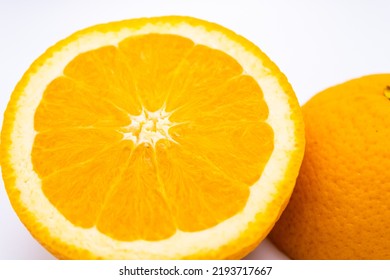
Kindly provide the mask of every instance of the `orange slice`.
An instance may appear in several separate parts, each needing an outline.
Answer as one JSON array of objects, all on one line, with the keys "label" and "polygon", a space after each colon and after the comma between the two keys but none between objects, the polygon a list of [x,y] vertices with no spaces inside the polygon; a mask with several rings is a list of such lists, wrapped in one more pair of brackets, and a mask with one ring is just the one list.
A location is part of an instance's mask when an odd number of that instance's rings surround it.
[{"label": "orange slice", "polygon": [[301,112],[293,91],[285,77],[263,52],[249,41],[218,25],[193,18],[173,16],[128,20],[94,26],[78,32],[50,48],[36,60],[17,85],[6,110],[2,133],[2,170],[6,188],[15,211],[34,237],[59,259],[227,259],[244,257],[263,240],[278,218],[290,197],[303,155],[304,136]]}]

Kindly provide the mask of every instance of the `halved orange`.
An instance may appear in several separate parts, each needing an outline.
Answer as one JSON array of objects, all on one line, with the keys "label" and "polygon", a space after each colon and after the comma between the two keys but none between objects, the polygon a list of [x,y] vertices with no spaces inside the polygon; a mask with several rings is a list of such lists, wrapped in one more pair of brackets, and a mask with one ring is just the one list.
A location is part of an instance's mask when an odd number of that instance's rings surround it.
[{"label": "halved orange", "polygon": [[219,25],[188,17],[169,16],[127,20],[94,26],[78,32],[50,48],[32,64],[16,87],[6,110],[2,132],[1,162],[5,185],[14,209],[33,236],[58,258],[79,259],[229,259],[243,257],[263,240],[282,212],[292,192],[304,151],[304,132],[300,108],[293,91],[286,78],[268,57],[249,41]]}]

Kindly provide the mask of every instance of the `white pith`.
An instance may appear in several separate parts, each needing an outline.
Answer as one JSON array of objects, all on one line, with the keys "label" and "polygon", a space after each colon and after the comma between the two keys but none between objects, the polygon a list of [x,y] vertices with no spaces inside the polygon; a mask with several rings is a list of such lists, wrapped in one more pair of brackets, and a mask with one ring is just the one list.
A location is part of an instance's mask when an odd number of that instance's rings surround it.
[{"label": "white pith", "polygon": [[[184,23],[172,25],[163,23],[158,25],[148,24],[139,29],[124,28],[117,32],[100,33],[100,32],[89,33],[64,47],[61,52],[57,52],[33,75],[24,89],[24,94],[19,98],[17,117],[12,137],[13,142],[11,159],[17,175],[16,187],[20,192],[20,197],[23,202],[36,216],[39,223],[46,226],[51,235],[80,248],[84,248],[96,256],[104,258],[140,258],[177,258],[196,253],[200,250],[209,250],[223,246],[228,241],[238,238],[257,214],[262,213],[276,191],[275,187],[286,171],[290,151],[295,149],[294,134],[294,124],[290,119],[290,108],[283,89],[279,84],[277,80],[256,56],[239,44],[220,32],[207,30],[200,26],[194,26]],[[30,156],[35,135],[34,126],[34,114],[44,91],[49,82],[61,75],[63,70],[70,60],[81,52],[98,48],[105,45],[115,45],[129,36],[152,33],[166,33],[180,35],[191,39],[196,43],[201,44],[221,50],[233,57],[240,63],[246,73],[254,78],[263,90],[265,100],[269,108],[269,115],[267,122],[274,130],[274,150],[265,168],[261,177],[250,189],[251,194],[245,207],[242,212],[208,230],[190,233],[178,230],[174,236],[159,242],[138,241],[132,242],[124,242],[115,240],[101,233],[95,228],[85,229],[76,227],[61,215],[47,199],[41,190],[41,180],[34,171]],[[136,143],[148,142],[152,144],[163,137],[169,138],[168,128],[172,125],[166,112],[160,110],[152,113],[144,111],[141,115],[132,117],[132,122],[123,133],[124,138],[131,139]],[[139,131],[137,136],[134,131]]]},{"label": "white pith", "polygon": [[155,146],[158,140],[163,139],[169,140],[173,142],[177,142],[169,135],[169,130],[174,124],[169,119],[170,113],[166,112],[163,108],[153,112],[147,111],[144,107],[141,114],[136,116],[128,115],[131,120],[131,124],[125,127],[122,127],[120,131],[123,135],[123,139],[128,139],[134,142],[135,146],[143,143],[150,145]]}]

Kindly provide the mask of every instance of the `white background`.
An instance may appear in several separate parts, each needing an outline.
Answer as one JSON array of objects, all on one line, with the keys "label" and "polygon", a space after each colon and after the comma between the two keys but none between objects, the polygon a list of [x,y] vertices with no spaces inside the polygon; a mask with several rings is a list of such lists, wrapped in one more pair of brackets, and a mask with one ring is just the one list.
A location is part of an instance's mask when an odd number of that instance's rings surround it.
[{"label": "white background", "polygon": [[[325,88],[352,78],[368,74],[384,72],[390,73],[390,1],[382,0],[366,0],[362,1],[302,0],[253,1],[249,0],[139,0],[135,1],[107,0],[67,0],[61,1],[45,0],[0,0],[0,120],[2,124],[4,111],[13,88],[31,63],[49,47],[61,39],[82,28],[99,23],[138,17],[162,15],[189,15],[221,24],[255,43],[272,59],[287,76],[294,89],[301,104],[307,101],[312,95]],[[1,180],[0,187],[0,259],[52,259],[53,257],[34,241],[18,219],[10,205]],[[247,258],[252,259],[282,259],[286,257],[275,249],[267,239]]]}]

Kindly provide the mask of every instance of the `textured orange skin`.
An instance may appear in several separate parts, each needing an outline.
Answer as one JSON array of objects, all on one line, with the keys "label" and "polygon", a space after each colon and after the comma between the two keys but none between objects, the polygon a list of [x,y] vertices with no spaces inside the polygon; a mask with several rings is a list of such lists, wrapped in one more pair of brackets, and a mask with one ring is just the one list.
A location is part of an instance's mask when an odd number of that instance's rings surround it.
[{"label": "textured orange skin", "polygon": [[358,78],[330,88],[316,95],[303,106],[303,111],[306,130],[306,147],[304,159],[296,185],[289,204],[271,233],[271,237],[274,243],[289,256],[294,259],[390,259],[390,100],[386,93],[386,87],[390,85],[390,74],[378,74]]}]

